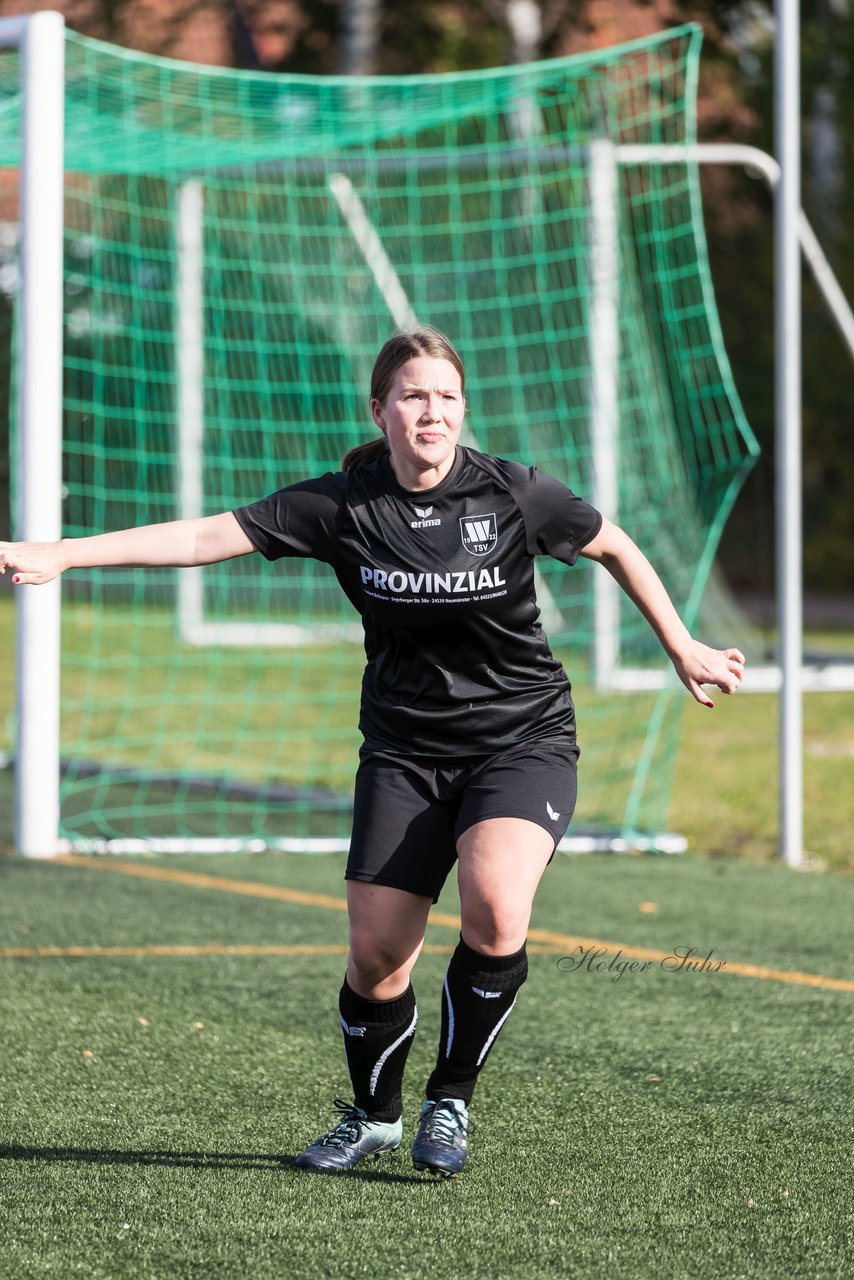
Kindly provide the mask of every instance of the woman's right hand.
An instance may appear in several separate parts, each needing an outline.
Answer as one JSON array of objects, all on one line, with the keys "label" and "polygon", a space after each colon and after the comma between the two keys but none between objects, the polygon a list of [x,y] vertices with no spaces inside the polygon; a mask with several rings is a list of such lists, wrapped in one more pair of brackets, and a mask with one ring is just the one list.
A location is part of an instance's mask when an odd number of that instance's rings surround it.
[{"label": "woman's right hand", "polygon": [[63,572],[66,567],[61,542],[41,543],[20,543],[0,542],[0,574],[5,574],[9,570],[13,571],[12,581],[16,585],[41,585],[50,581]]}]

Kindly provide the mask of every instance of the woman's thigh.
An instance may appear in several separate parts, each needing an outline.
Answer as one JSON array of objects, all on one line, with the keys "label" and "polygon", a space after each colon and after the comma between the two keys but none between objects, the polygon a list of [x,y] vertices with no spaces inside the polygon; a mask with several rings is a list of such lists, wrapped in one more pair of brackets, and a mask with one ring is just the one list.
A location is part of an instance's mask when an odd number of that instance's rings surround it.
[{"label": "woman's thigh", "polygon": [[543,873],[554,853],[554,841],[549,832],[537,823],[525,819],[509,817],[488,819],[470,826],[458,839],[459,881],[463,938],[470,947],[486,954],[507,955],[519,950],[526,939],[534,896]]},{"label": "woman's thigh", "polygon": [[480,763],[473,771],[461,803],[456,825],[463,938],[474,949],[497,955],[511,954],[522,946],[527,933],[533,899],[541,877],[571,819],[576,802],[578,746],[569,738],[555,738],[518,744]]}]

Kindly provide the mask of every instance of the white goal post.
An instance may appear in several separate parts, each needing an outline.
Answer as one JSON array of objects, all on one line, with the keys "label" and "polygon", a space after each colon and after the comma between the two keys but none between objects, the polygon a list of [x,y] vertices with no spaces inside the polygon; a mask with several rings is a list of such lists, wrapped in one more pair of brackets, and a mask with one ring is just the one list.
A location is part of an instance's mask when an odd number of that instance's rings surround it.
[{"label": "white goal post", "polygon": [[[64,181],[64,87],[65,23],[60,13],[43,12],[0,20],[0,50],[19,48],[23,122],[20,170],[20,284],[17,332],[18,435],[15,534],[21,541],[57,541],[61,534],[62,472],[63,267]],[[25,588],[18,593],[16,625],[17,665],[16,694],[17,725],[14,847],[33,857],[55,855],[59,822],[60,584],[58,580],[37,589]]]},{"label": "white goal post", "polygon": [[[205,419],[204,392],[204,186],[199,178],[190,178],[179,184],[175,211],[177,272],[175,298],[176,384],[176,412],[179,476],[178,515],[181,519],[196,518],[204,514],[203,464]],[[247,647],[251,646],[288,647],[308,643],[337,643],[361,638],[359,625],[322,624],[309,630],[297,624],[244,621],[212,621],[204,616],[204,568],[184,569],[177,577],[177,601],[179,632],[183,643],[194,646]]]},{"label": "white goal post", "polygon": [[[762,176],[776,198],[782,173],[775,158],[756,148],[739,144],[646,145],[597,142],[591,146],[591,211],[593,276],[592,391],[592,445],[596,483],[595,503],[609,518],[617,520],[619,433],[616,390],[612,374],[619,351],[618,319],[620,306],[618,256],[617,174],[619,167],[632,165],[713,164],[740,165]],[[621,664],[619,648],[620,591],[605,573],[596,580],[595,682],[599,691],[648,691],[661,689],[672,674],[666,669],[631,668]],[[797,232],[801,253],[811,270],[843,340],[854,359],[854,314],[802,209],[798,211]],[[801,666],[800,688],[804,691],[854,691],[854,663],[812,663]],[[747,692],[777,692],[783,688],[784,673],[780,665],[749,664],[742,689]],[[801,571],[799,565],[779,568],[779,576]],[[787,361],[787,351],[777,350],[778,363]],[[778,316],[777,329],[786,331]],[[781,234],[777,216],[776,236]]]}]

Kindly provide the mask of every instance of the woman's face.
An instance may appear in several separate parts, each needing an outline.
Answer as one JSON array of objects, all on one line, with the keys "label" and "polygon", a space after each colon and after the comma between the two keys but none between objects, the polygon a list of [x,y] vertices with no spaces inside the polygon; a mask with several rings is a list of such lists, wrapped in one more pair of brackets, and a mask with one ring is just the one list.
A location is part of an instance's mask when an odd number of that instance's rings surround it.
[{"label": "woman's face", "polygon": [[466,408],[459,372],[447,359],[421,356],[409,360],[399,367],[384,401],[371,400],[371,410],[375,422],[386,435],[391,455],[391,464],[399,483],[410,489],[428,488],[438,484],[451,468]]}]

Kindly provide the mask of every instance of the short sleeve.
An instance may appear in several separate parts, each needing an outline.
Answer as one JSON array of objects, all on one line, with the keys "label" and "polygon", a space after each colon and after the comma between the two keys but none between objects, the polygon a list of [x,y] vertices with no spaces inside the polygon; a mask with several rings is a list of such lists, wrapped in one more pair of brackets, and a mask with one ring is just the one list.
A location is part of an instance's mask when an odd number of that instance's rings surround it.
[{"label": "short sleeve", "polygon": [[338,542],[342,515],[345,508],[348,489],[348,473],[331,473],[286,487],[256,502],[234,510],[234,516],[255,547],[270,561],[285,557],[304,557],[329,562]]},{"label": "short sleeve", "polygon": [[569,565],[575,564],[580,552],[598,533],[602,524],[602,514],[578,496],[564,484],[532,467],[525,470],[524,482],[514,484],[514,494],[522,512],[526,528],[528,553],[534,555],[549,555]]}]

